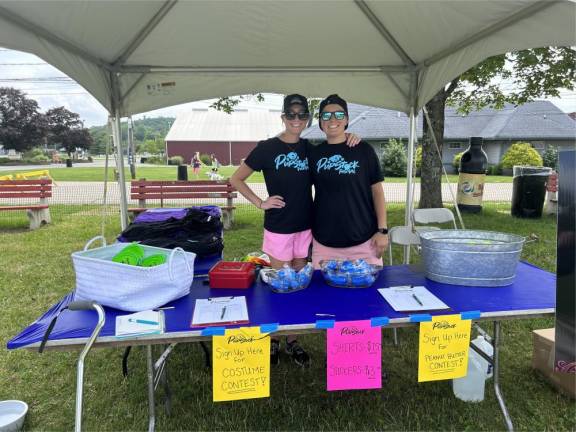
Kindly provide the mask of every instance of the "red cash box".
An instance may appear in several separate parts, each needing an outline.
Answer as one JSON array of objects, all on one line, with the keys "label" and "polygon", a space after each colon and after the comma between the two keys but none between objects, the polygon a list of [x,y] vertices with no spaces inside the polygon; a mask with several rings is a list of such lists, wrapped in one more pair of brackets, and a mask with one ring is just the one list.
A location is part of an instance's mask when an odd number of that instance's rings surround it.
[{"label": "red cash box", "polygon": [[221,261],[214,265],[209,272],[209,284],[211,288],[220,288],[243,289],[249,288],[255,280],[255,267],[253,263],[249,262],[235,262]]}]

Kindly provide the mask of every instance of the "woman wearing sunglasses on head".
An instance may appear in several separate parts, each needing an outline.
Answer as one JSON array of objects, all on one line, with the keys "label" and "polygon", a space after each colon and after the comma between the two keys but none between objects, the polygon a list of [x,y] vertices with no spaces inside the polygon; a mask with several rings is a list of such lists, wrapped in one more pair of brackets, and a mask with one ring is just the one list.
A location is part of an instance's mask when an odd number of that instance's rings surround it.
[{"label": "woman wearing sunglasses on head", "polygon": [[[305,266],[311,241],[312,205],[311,180],[308,159],[309,141],[300,138],[302,131],[307,127],[310,114],[307,99],[300,94],[292,94],[284,97],[282,119],[284,130],[278,136],[258,143],[230,179],[231,184],[247,199],[258,208],[264,210],[264,229],[262,250],[269,256],[272,268],[281,269],[285,263],[298,270]],[[247,185],[246,180],[255,171],[262,171],[269,197],[264,200],[260,199]],[[287,337],[287,350],[298,364],[305,365],[309,362],[309,356],[297,345],[295,338]],[[271,355],[271,363],[278,364],[278,341],[272,340]],[[361,140],[357,137],[351,134],[348,138],[349,145],[355,145]]]},{"label": "woman wearing sunglasses on head", "polygon": [[345,146],[346,138],[345,130],[348,125],[348,117],[347,102],[334,93],[322,101],[319,108],[320,116],[319,126],[326,135],[327,141],[310,149],[309,160],[315,190],[314,205],[314,221],[312,227],[313,236],[312,261],[315,268],[319,268],[319,262],[324,259],[365,259],[368,263],[382,265],[382,254],[388,245],[386,205],[382,185],[383,177],[378,158],[371,145],[363,141],[354,147]]}]

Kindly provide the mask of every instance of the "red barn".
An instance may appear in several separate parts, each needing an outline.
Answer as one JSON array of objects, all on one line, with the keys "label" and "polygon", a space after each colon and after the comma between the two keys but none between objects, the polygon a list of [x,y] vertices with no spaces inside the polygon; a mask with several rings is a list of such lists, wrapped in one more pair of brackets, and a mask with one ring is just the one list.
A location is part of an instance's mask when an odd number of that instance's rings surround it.
[{"label": "red barn", "polygon": [[283,129],[280,110],[245,110],[239,109],[230,114],[210,109],[191,109],[193,110],[178,115],[166,137],[167,157],[182,156],[188,165],[194,153],[198,151],[202,154],[214,154],[222,165],[239,165],[242,159],[246,157],[259,141],[278,135]]}]

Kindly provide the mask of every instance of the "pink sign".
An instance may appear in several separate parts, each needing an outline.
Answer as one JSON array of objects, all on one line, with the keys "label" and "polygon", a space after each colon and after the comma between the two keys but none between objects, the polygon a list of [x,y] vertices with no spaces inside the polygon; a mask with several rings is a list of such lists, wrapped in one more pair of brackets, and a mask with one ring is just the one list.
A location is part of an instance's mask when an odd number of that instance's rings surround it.
[{"label": "pink sign", "polygon": [[369,320],[359,321],[336,322],[334,327],[327,330],[327,391],[358,389],[368,389],[381,388],[382,384],[381,377],[381,327],[372,327]]}]

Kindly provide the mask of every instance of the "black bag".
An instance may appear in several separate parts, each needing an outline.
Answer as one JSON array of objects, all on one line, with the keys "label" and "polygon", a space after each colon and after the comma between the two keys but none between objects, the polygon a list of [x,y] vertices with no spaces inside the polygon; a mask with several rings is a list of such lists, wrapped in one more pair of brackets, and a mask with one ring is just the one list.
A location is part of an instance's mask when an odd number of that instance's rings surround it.
[{"label": "black bag", "polygon": [[186,251],[196,253],[200,258],[221,253],[224,247],[222,236],[223,225],[219,217],[215,217],[192,207],[182,219],[171,218],[166,221],[131,224],[123,231],[120,237],[121,241],[136,242],[147,245],[171,249],[179,246]]}]

